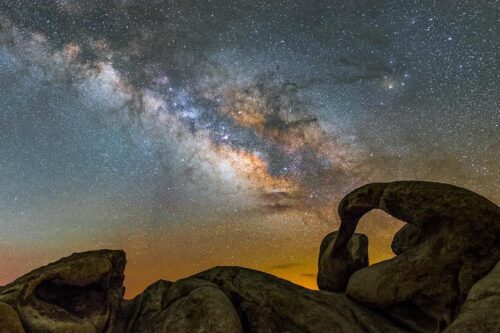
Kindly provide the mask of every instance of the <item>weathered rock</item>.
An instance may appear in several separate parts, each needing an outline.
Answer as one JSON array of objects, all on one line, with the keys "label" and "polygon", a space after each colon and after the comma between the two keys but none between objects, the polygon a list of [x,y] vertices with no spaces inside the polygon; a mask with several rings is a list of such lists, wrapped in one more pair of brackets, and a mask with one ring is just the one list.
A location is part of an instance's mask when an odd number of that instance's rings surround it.
[{"label": "weathered rock", "polygon": [[145,292],[131,301],[122,303],[123,307],[118,317],[122,323],[116,333],[189,332],[233,332],[238,333],[247,332],[262,333],[337,332],[342,333],[381,332],[412,332],[394,324],[390,320],[355,302],[342,295],[328,292],[309,290],[265,273],[237,267],[218,267],[173,283],[160,281],[147,288]]},{"label": "weathered rock", "polygon": [[121,333],[135,332],[141,324],[142,322],[146,322],[166,308],[166,298],[169,287],[173,284],[170,281],[160,280],[151,285],[141,294],[132,300],[124,300],[121,302],[120,309],[117,315],[117,324],[115,330]]},{"label": "weathered rock", "polygon": [[391,244],[391,248],[396,255],[398,255],[415,246],[420,242],[423,241],[424,236],[421,230],[415,226],[411,224],[407,224],[401,228],[395,235]]},{"label": "weathered rock", "polygon": [[20,320],[15,310],[11,306],[4,302],[0,302],[0,333],[25,333]]},{"label": "weathered rock", "polygon": [[121,251],[102,250],[92,252],[78,253],[36,270],[20,278],[7,286],[0,288],[0,301],[7,303],[15,309],[23,325],[29,333],[34,332],[59,332],[92,333],[111,332],[114,326],[115,314],[123,295],[123,272],[125,265],[125,253]]},{"label": "weathered rock", "polygon": [[217,267],[195,276],[196,278],[212,282],[227,294],[240,314],[241,321],[245,332],[268,333],[287,332],[291,333],[314,332],[364,333],[375,332],[409,332],[369,309],[362,306],[342,295],[329,292],[309,290],[297,285],[262,272],[236,267]]},{"label": "weathered rock", "polygon": [[320,247],[318,266],[317,283],[320,290],[340,290],[345,289],[349,278],[355,271],[368,266],[368,238],[363,234],[355,233],[348,243],[346,255],[342,257],[336,257],[332,255],[333,244],[339,232],[335,231],[327,235],[323,240]]},{"label": "weathered rock", "polygon": [[[144,293],[129,301],[123,299],[123,275],[125,256],[123,252],[106,250],[76,254],[34,271],[0,289],[0,333],[116,333],[205,332],[253,333],[282,332],[350,332],[438,332],[450,323],[445,333],[498,332],[500,301],[500,225],[500,208],[475,193],[449,185],[420,182],[397,182],[385,184],[371,184],[354,191],[343,200],[339,207],[341,226],[339,232],[330,233],[321,243],[318,282],[329,289],[346,291],[342,293],[309,290],[265,273],[237,267],[217,267],[174,283],[161,280],[147,288]],[[354,233],[358,221],[365,213],[374,208],[379,208],[409,224],[397,233],[392,245],[397,257],[368,267],[366,236]]]},{"label": "weathered rock", "polygon": [[465,303],[460,313],[456,319],[445,331],[445,333],[474,333],[478,332],[489,333],[496,333],[500,332],[500,261],[490,273],[476,283],[470,290]]},{"label": "weathered rock", "polygon": [[141,301],[141,309],[131,326],[130,332],[139,333],[171,332],[176,333],[188,332],[199,333],[243,333],[240,320],[236,310],[225,293],[220,290],[215,284],[194,278],[188,278],[174,283],[166,288],[162,286],[147,289]]},{"label": "weathered rock", "polygon": [[[355,272],[349,280],[346,292],[348,296],[355,300],[383,310],[392,316],[419,331],[430,331],[449,324],[456,315],[472,285],[489,272],[500,258],[500,208],[483,197],[467,190],[446,184],[408,181],[402,182],[369,184],[352,192],[343,199],[339,206],[341,225],[333,249],[333,257],[343,258],[348,251],[347,245],[354,232],[359,219],[371,209],[381,209],[393,216],[416,227],[423,236],[405,246],[398,244],[395,250],[401,254],[390,260],[375,264]],[[410,229],[401,232],[399,241],[405,238],[414,240],[415,236],[401,237],[409,230],[408,234],[416,234]]]}]

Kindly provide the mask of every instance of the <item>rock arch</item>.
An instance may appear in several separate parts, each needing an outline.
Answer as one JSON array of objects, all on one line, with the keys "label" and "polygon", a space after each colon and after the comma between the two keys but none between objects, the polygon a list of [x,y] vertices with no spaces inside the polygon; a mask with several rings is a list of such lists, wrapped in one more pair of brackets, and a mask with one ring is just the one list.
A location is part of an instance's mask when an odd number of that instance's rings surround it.
[{"label": "rock arch", "polygon": [[[375,183],[366,185],[351,192],[340,202],[338,212],[341,220],[341,224],[330,254],[328,270],[320,268],[319,276],[329,270],[337,273],[331,277],[334,283],[325,284],[319,288],[335,291],[345,291],[348,296],[356,300],[385,310],[409,325],[422,327],[435,325],[435,321],[447,324],[455,317],[472,285],[489,272],[500,258],[500,208],[485,198],[471,191],[447,184],[416,181],[400,181],[389,183]],[[354,269],[347,264],[352,256],[349,251],[349,245],[361,217],[372,209],[380,209],[408,224],[396,234],[392,247],[398,255],[394,258],[363,268]]]}]

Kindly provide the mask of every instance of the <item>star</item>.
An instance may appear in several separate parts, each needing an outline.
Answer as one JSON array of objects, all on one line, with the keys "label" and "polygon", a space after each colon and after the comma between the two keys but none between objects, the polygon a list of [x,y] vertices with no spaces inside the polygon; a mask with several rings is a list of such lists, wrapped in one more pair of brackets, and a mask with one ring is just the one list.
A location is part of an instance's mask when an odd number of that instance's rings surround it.
[{"label": "star", "polygon": [[[309,275],[316,271],[318,243],[339,224],[335,209],[344,194],[365,183],[403,179],[416,179],[446,182],[475,190],[494,201],[499,201],[499,169],[492,163],[498,135],[498,46],[494,15],[498,2],[458,0],[451,6],[430,5],[415,0],[396,7],[389,2],[269,1],[54,1],[0,0],[0,101],[0,222],[2,246],[16,250],[0,256],[0,267],[7,267],[0,284],[44,263],[43,258],[53,258],[98,247],[123,248],[131,255],[126,278],[128,298],[159,278],[175,280],[215,265],[239,265],[265,270],[274,265],[300,261]],[[390,240],[400,226],[385,215],[360,230],[369,235],[374,257],[379,261],[391,256]],[[316,280],[284,270],[281,276],[314,289]]]}]

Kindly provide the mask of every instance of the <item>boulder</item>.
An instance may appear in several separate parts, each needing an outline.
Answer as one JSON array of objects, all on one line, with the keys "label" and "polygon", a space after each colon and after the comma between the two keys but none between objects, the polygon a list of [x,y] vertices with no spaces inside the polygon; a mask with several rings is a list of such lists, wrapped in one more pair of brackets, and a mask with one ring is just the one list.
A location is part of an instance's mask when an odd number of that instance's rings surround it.
[{"label": "boulder", "polygon": [[229,298],[239,313],[244,332],[267,333],[275,333],[279,332],[298,333],[309,332],[326,333],[337,332],[341,333],[400,332],[409,332],[411,331],[391,322],[383,316],[349,299],[345,295],[322,291],[315,291],[304,288],[266,273],[238,267],[217,267],[194,276],[198,279],[205,280],[217,285]]},{"label": "boulder", "polygon": [[346,287],[348,280],[353,273],[360,269],[368,266],[368,240],[367,235],[355,233],[348,243],[346,255],[341,257],[335,257],[332,253],[333,245],[337,236],[338,232],[336,231],[327,235],[321,243],[318,264],[317,284],[320,290],[342,290]]},{"label": "boulder", "polygon": [[[127,333],[194,332],[264,333],[335,332],[343,333],[424,332],[498,332],[500,301],[500,244],[499,207],[475,193],[449,185],[423,182],[371,183],[345,196],[339,206],[341,225],[339,231],[327,235],[320,246],[318,285],[329,290],[310,290],[262,272],[238,267],[217,267],[173,283],[161,280],[153,284],[133,300],[123,300],[123,273],[125,265],[125,252],[107,250],[78,253],[36,270],[0,289],[0,333]],[[355,234],[356,224],[367,211],[379,208],[408,223],[395,236],[392,247],[397,257],[368,267],[366,235]]]},{"label": "boulder", "polygon": [[191,277],[160,287],[156,283],[135,299],[132,306],[140,310],[121,317],[129,319],[124,326],[128,329],[116,331],[120,333],[187,332],[224,332],[233,333],[253,332],[258,333],[293,332],[360,332],[411,332],[394,324],[390,320],[341,295],[327,292],[309,290],[265,273],[238,267],[217,267]]},{"label": "boulder", "polygon": [[92,333],[111,332],[114,326],[115,314],[121,301],[124,291],[123,284],[125,261],[125,253],[121,251],[102,250],[76,254],[35,270],[4,287],[0,288],[0,301],[9,304],[17,313],[27,332],[57,332]]},{"label": "boulder", "polygon": [[20,320],[15,310],[11,306],[4,302],[0,302],[0,332],[5,333],[25,333]]},{"label": "boulder", "polygon": [[243,333],[239,315],[226,294],[219,289],[215,284],[194,278],[187,278],[168,285],[164,283],[157,283],[147,289],[143,295],[137,301],[141,303],[139,312],[127,326],[131,329],[126,332],[143,333],[169,332],[176,333],[188,332],[199,333]]},{"label": "boulder", "polygon": [[423,240],[424,236],[420,229],[415,226],[411,224],[407,224],[401,228],[395,235],[391,244],[391,248],[393,252],[397,255],[401,254],[411,248],[414,247]]},{"label": "boulder", "polygon": [[166,308],[166,296],[170,286],[172,285],[172,282],[160,280],[151,285],[141,294],[132,300],[123,300],[120,305],[120,309],[117,314],[117,324],[115,330],[118,332],[123,333],[134,332],[140,328],[142,322],[147,322],[150,318],[155,316]]},{"label": "boulder", "polygon": [[356,271],[349,279],[345,293],[352,299],[384,311],[396,319],[418,331],[431,331],[442,329],[456,317],[471,287],[491,270],[500,258],[500,208],[485,198],[468,190],[446,184],[414,181],[369,184],[353,191],[342,200],[339,206],[341,225],[332,250],[332,256],[343,259],[348,251],[348,245],[360,218],[371,209],[381,209],[393,216],[414,226],[399,232],[393,248],[400,254],[394,258]]},{"label": "boulder", "polygon": [[455,321],[443,332],[445,333],[474,333],[478,332],[491,333],[500,332],[500,261],[490,273],[477,282],[470,290],[464,305]]}]

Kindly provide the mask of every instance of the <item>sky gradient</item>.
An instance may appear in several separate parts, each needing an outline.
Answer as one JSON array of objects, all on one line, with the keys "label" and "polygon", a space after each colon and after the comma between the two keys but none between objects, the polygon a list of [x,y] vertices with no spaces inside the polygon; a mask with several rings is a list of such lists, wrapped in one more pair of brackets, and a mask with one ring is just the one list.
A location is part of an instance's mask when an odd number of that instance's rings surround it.
[{"label": "sky gradient", "polygon": [[[34,1],[0,0],[0,286],[24,273],[73,252],[103,248],[121,248],[127,252],[126,288],[130,298],[158,279],[174,280],[217,265],[236,265],[260,269],[314,289],[318,250],[322,237],[339,226],[336,211],[339,200],[352,189],[369,182],[410,179],[446,182],[473,190],[496,203],[500,202],[500,61],[499,1],[423,1],[318,1],[208,0],[204,1],[60,0]],[[371,262],[391,257],[390,241],[402,223],[380,212],[372,212],[362,219],[359,230],[369,235]]]}]

